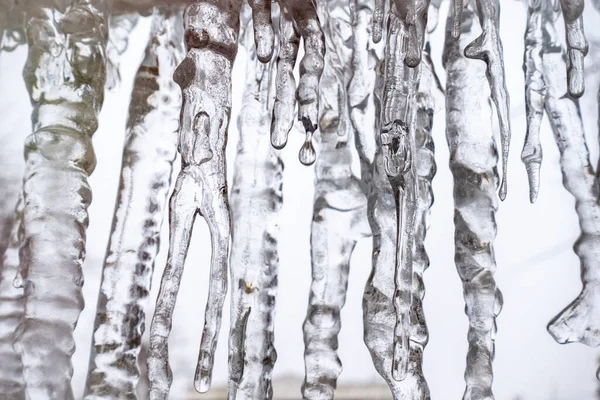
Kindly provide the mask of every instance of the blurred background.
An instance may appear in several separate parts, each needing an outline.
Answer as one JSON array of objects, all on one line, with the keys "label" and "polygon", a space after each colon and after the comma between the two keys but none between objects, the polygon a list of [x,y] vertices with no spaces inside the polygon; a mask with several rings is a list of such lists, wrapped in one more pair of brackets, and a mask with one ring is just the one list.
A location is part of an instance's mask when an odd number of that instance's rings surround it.
[{"label": "blurred background", "polygon": [[[494,364],[494,392],[497,400],[600,400],[599,383],[594,375],[600,362],[600,351],[578,344],[558,345],[546,331],[546,324],[578,294],[581,288],[579,262],[571,247],[580,233],[573,198],[563,187],[559,164],[559,154],[547,121],[543,124],[541,137],[544,153],[540,197],[535,205],[529,204],[527,179],[520,155],[526,127],[522,68],[526,7],[521,1],[502,1],[501,33],[504,45],[507,84],[510,95],[513,134],[509,168],[509,192],[497,215],[498,235],[494,244],[498,267],[496,278],[504,297],[504,307],[497,320],[496,353]],[[432,266],[424,273],[427,292],[424,304],[430,336],[424,355],[424,372],[434,400],[460,399],[463,395],[468,323],[464,311],[461,282],[454,266],[452,178],[448,166],[448,152],[444,129],[444,99],[438,94],[433,132],[438,170],[433,183],[435,197],[426,244]],[[296,126],[286,148],[281,151],[284,162],[284,205],[280,214],[279,265],[279,291],[276,308],[275,341],[278,357],[274,372],[274,399],[300,399],[300,385],[304,375],[302,326],[307,307],[311,269],[309,244],[313,197],[313,168],[299,164],[297,153],[304,139]],[[94,196],[90,210],[84,292],[86,304],[75,333],[77,348],[74,358],[74,388],[77,398],[82,396],[86,374],[102,265],[108,241],[119,178],[123,140],[133,77],[141,60],[150,24],[144,17],[131,35],[129,48],[120,61],[122,81],[118,88],[106,94],[98,131],[94,137],[98,165],[90,180]],[[202,396],[195,394],[192,387],[207,293],[210,246],[208,229],[200,217],[196,223],[176,308],[170,344],[174,380],[171,399],[226,399],[227,345],[229,310],[227,299],[214,369],[213,390]],[[342,314],[342,327],[339,337],[339,353],[344,369],[338,381],[338,399],[390,399],[389,391],[372,365],[362,334],[362,294],[371,266],[371,239],[363,239],[356,248],[351,264],[347,302]],[[23,45],[12,52],[0,54],[0,159],[7,168],[0,172],[19,179],[23,168],[21,139],[31,132],[31,106],[21,75],[27,49]],[[588,3],[584,15],[590,50],[586,60],[586,94],[580,99],[592,165],[598,165],[598,91],[600,76],[600,32],[597,11]],[[228,145],[229,183],[232,176],[238,134],[236,120],[240,107],[247,54],[240,48],[234,69],[233,112]],[[431,37],[433,60],[442,83],[446,78],[441,63],[447,1],[442,6],[438,28]],[[163,226],[160,254],[157,259],[146,325],[148,329],[167,251],[168,229],[166,222]]]}]

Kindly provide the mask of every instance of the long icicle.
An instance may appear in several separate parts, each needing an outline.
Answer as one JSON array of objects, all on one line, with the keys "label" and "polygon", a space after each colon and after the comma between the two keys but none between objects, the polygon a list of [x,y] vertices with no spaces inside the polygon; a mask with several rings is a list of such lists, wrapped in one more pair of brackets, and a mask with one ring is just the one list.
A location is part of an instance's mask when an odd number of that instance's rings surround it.
[{"label": "long icicle", "polygon": [[366,197],[361,188],[359,179],[353,175],[351,168],[352,158],[353,132],[349,118],[346,88],[351,77],[347,66],[352,57],[351,14],[349,0],[330,1],[319,1],[318,8],[326,40],[325,68],[320,84],[319,156],[315,169],[315,193],[311,231],[312,280],[307,313],[303,326],[305,350],[304,354],[305,372],[302,393],[304,399],[333,399],[335,392],[337,379],[342,370],[342,365],[337,353],[339,332],[341,327],[340,312],[345,304],[350,262],[353,250],[358,240],[371,234],[366,217]]},{"label": "long icicle", "polygon": [[463,400],[490,400],[494,398],[492,392],[494,345],[496,318],[502,306],[502,298],[494,279],[496,266],[492,244],[497,232],[495,216],[498,205],[496,190],[498,180],[497,165],[498,157],[491,124],[491,107],[488,90],[484,76],[485,72],[483,64],[466,59],[460,48],[474,37],[476,21],[474,11],[467,7],[463,13],[461,39],[457,41],[452,38],[452,19],[448,18],[444,56],[444,64],[447,74],[446,97],[446,135],[450,152],[450,166],[454,179],[455,264],[462,281],[467,314],[469,321],[467,364],[465,374],[466,387]]},{"label": "long icicle", "polygon": [[[243,26],[240,43],[246,48],[249,57],[247,67],[242,109],[238,121],[240,136],[237,151],[231,197],[232,222],[231,279],[232,284],[231,319],[229,342],[229,399],[234,400],[272,399],[271,377],[277,354],[274,345],[274,320],[279,261],[278,250],[278,215],[282,206],[283,162],[270,143],[270,118],[274,100],[275,64],[278,48],[272,52],[274,59],[263,64],[258,56],[253,36],[254,26],[251,22],[247,7],[243,14]],[[274,22],[278,22],[278,6],[274,10]]]},{"label": "long icicle", "polygon": [[502,179],[500,185],[499,196],[502,201],[506,198],[507,190],[507,168],[511,135],[510,117],[509,113],[510,107],[509,95],[505,83],[505,74],[502,43],[499,32],[500,10],[499,0],[476,0],[475,2],[482,33],[464,48],[464,54],[467,58],[483,60],[486,64],[486,74],[491,91],[491,97],[494,102],[499,123],[502,154]]},{"label": "long icicle", "polygon": [[240,20],[241,1],[219,1],[197,0],[188,5],[184,14],[185,40],[188,51],[186,57],[175,71],[174,78],[182,89],[182,105],[179,143],[182,165],[170,203],[170,238],[167,262],[162,278],[151,328],[148,361],[151,400],[166,399],[172,382],[172,374],[169,366],[168,339],[172,324],[172,315],[190,241],[194,220],[198,214],[204,217],[210,230],[212,250],[208,299],[206,307],[204,325],[194,383],[196,390],[204,394],[210,388],[215,350],[222,317],[222,309],[227,289],[227,276],[230,233],[230,219],[227,186],[225,151],[231,107],[231,72],[237,49]]},{"label": "long icicle", "polygon": [[183,57],[183,33],[181,11],[162,9],[155,12],[145,56],[135,78],[123,151],[121,176],[110,241],[104,262],[102,283],[99,295],[85,399],[110,399],[121,396],[136,399],[136,387],[140,376],[137,363],[145,322],[145,308],[150,287],[155,258],[158,252],[160,229],[167,200],[177,145],[177,135],[181,102],[180,92],[172,80],[173,71]]},{"label": "long icicle", "polygon": [[105,64],[106,27],[102,2],[94,3],[84,0],[77,0],[64,10],[45,8],[31,10],[26,25],[29,47],[29,52],[23,75],[34,107],[32,119],[34,132],[26,139],[25,150],[26,168],[24,182],[23,239],[20,251],[25,295],[25,314],[17,330],[14,344],[22,357],[26,399],[72,399],[71,378],[73,372],[71,357],[75,349],[73,331],[83,306],[82,284],[83,278],[81,267],[85,252],[85,233],[88,222],[87,209],[91,201],[91,191],[87,179],[96,165],[91,138],[98,125],[98,113],[102,105],[106,73]]}]

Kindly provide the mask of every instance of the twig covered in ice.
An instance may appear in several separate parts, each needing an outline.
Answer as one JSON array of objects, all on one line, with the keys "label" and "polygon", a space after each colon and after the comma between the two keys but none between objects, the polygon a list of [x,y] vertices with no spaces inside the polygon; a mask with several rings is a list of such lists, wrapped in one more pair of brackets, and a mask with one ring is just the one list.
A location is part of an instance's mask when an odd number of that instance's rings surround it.
[{"label": "twig covered in ice", "polygon": [[210,230],[212,250],[208,299],[195,379],[195,389],[205,393],[210,387],[215,350],[222,317],[222,309],[227,289],[227,276],[230,233],[230,218],[227,191],[225,151],[231,107],[231,70],[236,55],[240,21],[241,0],[212,2],[207,0],[196,0],[185,9],[184,20],[187,55],[175,71],[174,78],[182,89],[182,104],[179,143],[182,165],[170,202],[169,224],[170,228],[169,252],[161,283],[151,328],[148,361],[151,400],[166,399],[172,380],[172,374],[168,364],[168,338],[172,324],[172,315],[190,241],[194,221],[197,215],[203,216]]},{"label": "twig covered in ice", "polygon": [[455,263],[462,282],[467,314],[469,321],[467,364],[465,374],[466,387],[463,400],[490,400],[494,398],[492,392],[494,345],[496,318],[502,306],[502,298],[494,278],[496,266],[492,244],[497,232],[495,216],[498,205],[496,190],[498,180],[497,165],[498,157],[492,129],[490,95],[484,76],[485,72],[483,64],[467,59],[460,49],[474,37],[476,20],[473,9],[465,8],[462,15],[461,40],[455,40],[452,36],[452,17],[447,20],[444,64],[447,76],[446,91],[446,136],[450,152],[450,167],[454,180]]},{"label": "twig covered in ice", "polygon": [[15,346],[22,356],[26,398],[72,400],[71,377],[73,372],[71,357],[75,349],[73,330],[83,307],[82,285],[83,277],[81,268],[85,252],[85,233],[88,222],[87,209],[91,201],[91,191],[87,179],[95,166],[95,159],[91,138],[98,125],[98,113],[101,107],[106,74],[104,57],[107,34],[102,2],[77,0],[65,9],[38,8],[30,10],[26,24],[29,52],[23,74],[34,108],[32,120],[34,132],[26,139],[25,148],[24,207],[20,256],[26,300],[24,317],[16,331]]},{"label": "twig covered in ice", "polygon": [[158,252],[160,229],[167,200],[176,151],[181,95],[172,78],[174,69],[183,57],[183,30],[181,12],[176,10],[160,9],[153,16],[151,32],[144,59],[136,75],[131,101],[123,152],[121,176],[110,241],[104,264],[101,288],[99,295],[90,363],[86,388],[86,399],[110,399],[121,396],[136,398],[136,388],[139,377],[139,371],[137,363],[145,322],[145,308],[150,287],[155,258]]},{"label": "twig covered in ice", "polygon": [[[247,400],[272,398],[271,376],[277,355],[274,345],[274,317],[279,265],[278,246],[278,216],[282,205],[283,163],[278,154],[270,144],[270,118],[274,99],[275,77],[275,59],[263,64],[258,57],[252,33],[253,26],[246,12],[242,15],[245,21],[240,42],[249,55],[242,109],[238,119],[240,135],[237,151],[231,197],[232,223],[232,247],[230,259],[232,288],[231,321],[229,344],[229,399]],[[278,20],[276,6],[274,21]]]}]

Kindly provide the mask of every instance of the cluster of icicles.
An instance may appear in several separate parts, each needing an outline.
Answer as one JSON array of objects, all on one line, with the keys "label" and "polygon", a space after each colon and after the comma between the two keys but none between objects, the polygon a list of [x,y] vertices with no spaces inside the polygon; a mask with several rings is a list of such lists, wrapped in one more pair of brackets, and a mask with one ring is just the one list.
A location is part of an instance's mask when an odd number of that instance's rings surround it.
[{"label": "cluster of icicles", "polygon": [[[273,339],[278,267],[278,213],[282,204],[282,162],[276,150],[284,147],[297,115],[307,135],[298,157],[303,164],[317,163],[311,240],[312,282],[304,333],[306,374],[301,393],[305,399],[333,399],[341,364],[337,354],[340,311],[345,301],[350,257],[359,238],[373,236],[373,266],[364,294],[364,339],[376,368],[389,385],[395,399],[429,399],[429,390],[421,366],[428,335],[422,304],[424,293],[423,274],[429,263],[424,244],[436,165],[431,134],[435,92],[446,95],[446,134],[454,183],[456,266],[463,284],[469,326],[465,400],[492,399],[495,320],[503,305],[494,277],[495,212],[507,192],[506,172],[511,129],[499,26],[499,0],[452,0],[443,53],[447,85],[442,89],[431,62],[428,35],[436,28],[440,0],[276,0],[194,0],[186,5],[175,1],[155,10],[145,57],[136,75],[129,113],[119,189],[109,247],[105,258],[85,399],[136,399],[139,355],[151,279],[177,149],[182,163],[169,204],[170,248],[151,325],[148,365],[150,399],[167,399],[172,378],[167,347],[174,309],[195,217],[203,216],[211,233],[210,287],[195,379],[196,390],[209,391],[215,350],[230,273],[229,399],[271,399],[271,375],[277,357]],[[139,14],[110,15],[106,2],[86,0],[31,2],[23,12],[17,1],[7,13],[25,22],[23,27],[0,26],[5,51],[25,40],[30,48],[23,75],[34,107],[33,132],[25,142],[26,171],[16,210],[1,215],[0,334],[0,399],[71,399],[73,330],[83,306],[82,272],[91,190],[87,181],[96,164],[91,138],[97,127],[105,88],[118,82],[118,61]],[[527,134],[522,156],[529,176],[531,202],[537,198],[542,151],[538,134],[544,112],[548,115],[560,152],[565,187],[575,197],[582,233],[574,249],[581,260],[583,291],[549,324],[548,330],[559,343],[578,341],[590,346],[600,346],[600,209],[597,177],[590,163],[578,101],[584,90],[583,67],[587,46],[582,23],[583,0],[528,0],[524,66],[526,84]],[[239,44],[249,55],[232,192],[228,194],[225,153],[231,106],[231,72]],[[502,180],[497,173],[498,153],[492,131],[492,101],[500,124]],[[302,38],[304,48],[297,85],[293,74]],[[354,148],[360,158],[360,177],[354,175],[350,167]],[[567,40],[557,36],[555,25],[562,12]]]}]

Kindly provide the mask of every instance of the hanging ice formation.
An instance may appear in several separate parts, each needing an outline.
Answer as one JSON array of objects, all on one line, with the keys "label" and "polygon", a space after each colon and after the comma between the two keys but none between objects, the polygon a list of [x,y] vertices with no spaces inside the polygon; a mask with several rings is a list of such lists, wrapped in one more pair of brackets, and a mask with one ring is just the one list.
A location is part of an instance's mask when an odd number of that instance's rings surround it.
[{"label": "hanging ice formation", "polygon": [[[596,264],[600,253],[600,210],[597,185],[598,181],[590,161],[578,100],[565,95],[573,80],[566,81],[562,73],[565,67],[565,52],[554,27],[555,15],[551,1],[545,0],[529,3],[527,32],[525,37],[526,49],[525,57],[526,95],[528,102],[528,135],[525,147],[532,147],[531,142],[538,143],[539,162],[541,162],[541,148],[539,144],[539,127],[544,111],[548,116],[561,156],[560,160],[564,186],[575,198],[577,212],[582,233],[575,244],[574,249],[580,259],[583,288],[579,296],[548,324],[548,331],[558,343],[580,342],[590,346],[600,346],[600,308],[597,300],[600,296],[600,270]],[[572,56],[568,54],[566,58],[568,65]],[[567,53],[573,53],[572,49],[567,46]]]},{"label": "hanging ice formation", "polygon": [[[492,366],[496,328],[496,318],[502,308],[502,298],[494,279],[496,266],[492,244],[497,232],[495,216],[498,205],[496,190],[498,180],[497,165],[497,151],[492,131],[490,93],[484,81],[485,67],[480,63],[468,60],[462,53],[462,47],[474,38],[476,21],[473,3],[469,2],[462,13],[460,41],[451,37],[454,27],[452,18],[448,18],[444,58],[447,79],[446,88],[446,135],[450,152],[450,166],[454,179],[455,264],[462,281],[467,314],[469,321],[467,364],[465,374],[466,388],[463,400],[493,399],[492,388],[493,373]],[[476,113],[463,112],[477,109]]]},{"label": "hanging ice formation", "polygon": [[312,280],[307,314],[303,326],[305,350],[305,377],[301,392],[304,399],[333,399],[335,392],[337,378],[343,369],[337,353],[339,332],[341,327],[340,312],[345,303],[350,261],[354,247],[360,238],[371,235],[366,218],[366,197],[361,188],[360,181],[351,171],[353,131],[349,116],[348,98],[346,90],[350,78],[351,69],[347,68],[352,59],[352,19],[350,2],[346,0],[323,1],[318,2],[319,17],[325,34],[326,46],[325,68],[320,82],[319,144],[319,155],[315,168],[315,193],[311,231]]},{"label": "hanging ice formation", "polygon": [[73,330],[83,306],[81,265],[85,254],[85,231],[88,221],[87,208],[92,200],[87,178],[96,166],[91,137],[97,127],[97,115],[102,104],[105,79],[105,44],[107,35],[103,10],[84,0],[74,2],[65,9],[37,8],[29,10],[26,28],[29,46],[29,53],[23,74],[30,94],[34,109],[32,120],[34,132],[26,139],[25,150],[26,167],[23,192],[24,200],[20,254],[24,290],[26,298],[24,315],[17,330],[14,344],[22,359],[26,399],[72,399],[73,395],[70,383],[72,373],[71,356],[74,350]]},{"label": "hanging ice formation", "polygon": [[106,52],[106,56],[107,80],[106,85],[109,90],[116,88],[120,84],[121,78],[119,68],[119,59],[124,54],[127,49],[129,40],[129,35],[133,30],[137,24],[139,17],[139,13],[133,13],[123,15],[109,16],[109,34]]},{"label": "hanging ice formation", "polygon": [[[231,321],[229,345],[229,399],[272,399],[271,377],[277,354],[274,345],[274,318],[279,258],[278,253],[278,214],[282,205],[283,163],[278,154],[270,144],[270,120],[274,100],[275,78],[275,62],[279,46],[275,46],[272,59],[264,63],[259,60],[253,37],[253,25],[250,21],[250,10],[247,6],[243,12],[240,44],[247,50],[248,58],[242,108],[238,121],[239,138],[231,196],[232,228],[232,250],[230,255],[232,300],[231,305]],[[278,8],[275,4],[273,23],[277,35]]]},{"label": "hanging ice formation", "polygon": [[181,13],[176,9],[159,9],[154,13],[150,36],[144,59],[136,75],[131,101],[124,145],[121,177],[110,242],[104,263],[102,283],[98,301],[97,312],[85,399],[110,399],[120,396],[135,398],[139,373],[137,363],[145,321],[145,308],[151,282],[154,260],[158,252],[160,228],[166,203],[176,151],[181,94],[172,80],[173,71],[183,56],[183,27]]}]

